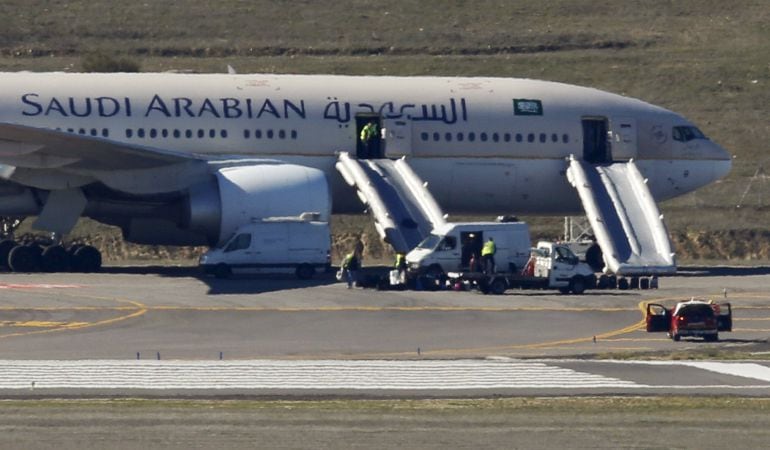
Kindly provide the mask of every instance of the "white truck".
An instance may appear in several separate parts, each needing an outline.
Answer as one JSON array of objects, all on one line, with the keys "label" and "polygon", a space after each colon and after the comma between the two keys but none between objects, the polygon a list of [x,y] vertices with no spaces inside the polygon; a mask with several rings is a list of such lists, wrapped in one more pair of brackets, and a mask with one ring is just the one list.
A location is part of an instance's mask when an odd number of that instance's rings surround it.
[{"label": "white truck", "polygon": [[505,273],[486,274],[479,272],[466,272],[451,274],[450,278],[456,281],[469,283],[473,287],[480,289],[483,293],[502,294],[509,288],[532,289],[556,289],[564,294],[571,293],[580,295],[587,289],[595,288],[597,284],[596,276],[588,264],[579,261],[578,257],[572,252],[567,244],[542,241],[531,252],[531,256],[528,262],[521,271],[513,271]]},{"label": "white truck", "polygon": [[528,261],[531,245],[528,224],[521,222],[471,222],[467,223],[448,223],[437,228],[416,247],[406,255],[406,262],[410,276],[430,275],[437,278],[452,272],[468,271],[472,269],[472,260],[479,261],[483,245],[490,237],[494,240],[496,248],[495,258],[495,272],[506,273],[520,271]]},{"label": "white truck", "polygon": [[330,267],[330,258],[331,240],[328,222],[318,221],[316,214],[304,214],[297,217],[279,217],[262,219],[239,227],[232,237],[219,247],[210,249],[200,257],[199,264],[205,273],[212,274],[219,278],[226,278],[235,273],[294,273],[299,279],[308,279],[313,277],[318,270],[325,271]]}]

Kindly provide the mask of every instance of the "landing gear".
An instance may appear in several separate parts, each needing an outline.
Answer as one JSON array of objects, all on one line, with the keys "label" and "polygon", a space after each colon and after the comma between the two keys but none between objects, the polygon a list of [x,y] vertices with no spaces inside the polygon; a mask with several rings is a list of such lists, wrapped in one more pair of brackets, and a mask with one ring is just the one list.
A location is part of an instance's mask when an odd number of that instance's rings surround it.
[{"label": "landing gear", "polygon": [[[60,244],[43,245],[39,243],[23,244],[18,244],[10,240],[0,241],[0,266],[6,267],[13,272],[82,272],[86,273],[100,271],[102,263],[102,255],[95,247],[88,245],[75,245],[67,249]],[[7,250],[7,254],[3,259],[3,256]]]}]

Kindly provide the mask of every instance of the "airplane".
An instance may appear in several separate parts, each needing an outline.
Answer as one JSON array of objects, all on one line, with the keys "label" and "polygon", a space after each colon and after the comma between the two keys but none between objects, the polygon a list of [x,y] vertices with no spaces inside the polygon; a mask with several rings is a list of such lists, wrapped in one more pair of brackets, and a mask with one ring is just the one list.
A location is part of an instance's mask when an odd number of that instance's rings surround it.
[{"label": "airplane", "polygon": [[[28,216],[38,216],[32,227],[64,236],[82,215],[121,228],[126,241],[144,244],[213,245],[224,241],[240,225],[256,217],[278,216],[303,211],[319,211],[324,218],[331,213],[361,212],[362,204],[334,167],[341,151],[362,159],[406,157],[415,173],[427,182],[438,203],[449,213],[569,215],[582,212],[581,201],[565,175],[570,155],[594,165],[634,160],[656,202],[687,193],[724,177],[731,168],[731,155],[681,115],[645,102],[591,88],[540,80],[499,78],[245,74],[107,73],[0,73],[0,212],[6,226]],[[94,247],[52,245],[44,249],[15,251],[17,268],[59,270],[68,257],[83,270],[98,270],[102,257]],[[373,120],[382,128],[382,138],[366,148],[358,137],[363,126]],[[7,264],[10,251],[20,246],[8,239],[0,245],[0,264]]]}]

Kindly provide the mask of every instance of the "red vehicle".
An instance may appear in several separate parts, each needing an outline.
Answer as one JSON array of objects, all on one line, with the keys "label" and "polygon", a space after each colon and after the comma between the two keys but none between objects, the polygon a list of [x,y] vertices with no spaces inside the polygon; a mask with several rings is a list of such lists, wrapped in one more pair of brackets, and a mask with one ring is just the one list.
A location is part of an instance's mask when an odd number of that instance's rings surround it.
[{"label": "red vehicle", "polygon": [[646,332],[668,332],[668,336],[678,342],[682,337],[701,337],[706,341],[718,341],[720,331],[732,332],[732,316],[730,303],[717,304],[711,301],[693,300],[685,302],[680,302],[673,308],[669,309],[659,304],[647,304],[646,323]]}]

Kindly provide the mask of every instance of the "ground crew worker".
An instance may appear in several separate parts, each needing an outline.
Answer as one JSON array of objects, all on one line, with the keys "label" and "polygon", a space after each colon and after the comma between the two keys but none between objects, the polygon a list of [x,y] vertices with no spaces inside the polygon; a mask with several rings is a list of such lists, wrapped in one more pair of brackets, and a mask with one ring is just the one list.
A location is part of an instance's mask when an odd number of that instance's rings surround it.
[{"label": "ground crew worker", "polygon": [[398,273],[398,284],[404,284],[406,280],[406,271],[407,265],[404,252],[397,252],[395,261],[394,268]]},{"label": "ground crew worker", "polygon": [[494,241],[492,237],[490,237],[487,242],[483,245],[481,253],[482,260],[485,274],[489,275],[494,274],[495,269],[495,265],[494,256],[496,252],[496,247]]},{"label": "ground crew worker", "polygon": [[354,283],[358,281],[358,271],[360,267],[360,257],[358,256],[358,252],[354,250],[354,251],[346,255],[342,263],[342,268],[344,277],[347,281],[348,289],[352,288]]},{"label": "ground crew worker", "polygon": [[376,122],[370,121],[362,128],[359,136],[361,141],[364,148],[363,158],[369,158],[373,156],[373,145],[375,141],[378,137],[378,127]]}]

